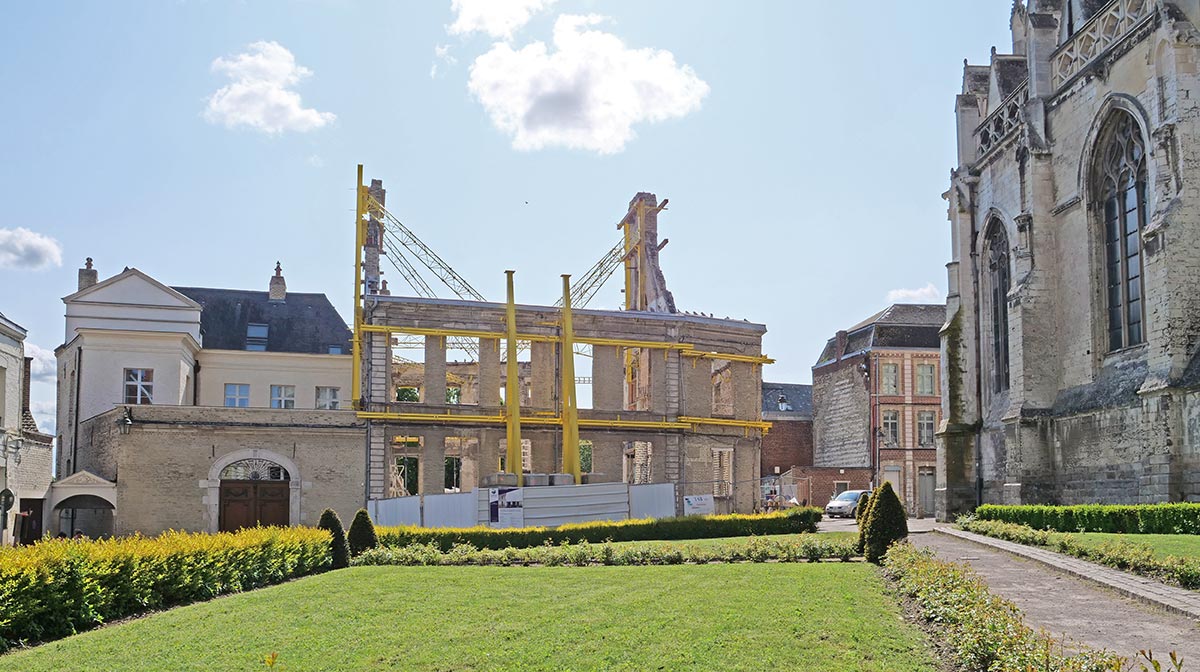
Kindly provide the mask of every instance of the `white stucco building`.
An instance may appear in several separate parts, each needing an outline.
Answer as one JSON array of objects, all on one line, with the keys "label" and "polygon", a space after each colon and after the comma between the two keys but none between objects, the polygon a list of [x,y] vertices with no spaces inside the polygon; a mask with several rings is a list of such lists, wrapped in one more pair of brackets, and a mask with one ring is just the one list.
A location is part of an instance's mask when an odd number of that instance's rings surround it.
[{"label": "white stucco building", "polygon": [[0,313],[0,490],[7,489],[13,493],[13,507],[1,517],[0,544],[25,543],[42,536],[44,502],[52,475],[52,439],[39,431],[31,413],[29,399],[30,369],[31,360],[23,354],[26,330]]}]

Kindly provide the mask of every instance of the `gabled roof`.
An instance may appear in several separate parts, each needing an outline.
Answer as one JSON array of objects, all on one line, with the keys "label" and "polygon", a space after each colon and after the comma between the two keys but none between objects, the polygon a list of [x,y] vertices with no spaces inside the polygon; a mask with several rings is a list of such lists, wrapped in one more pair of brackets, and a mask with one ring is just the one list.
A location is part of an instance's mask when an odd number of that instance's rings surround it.
[{"label": "gabled roof", "polygon": [[167,286],[145,273],[135,268],[127,267],[124,271],[88,287],[62,298],[64,303],[81,300],[93,294],[102,293],[107,288],[133,277],[139,278],[155,288],[181,303],[183,307],[198,309],[202,307],[190,298],[172,288]]},{"label": "gabled roof", "polygon": [[[763,382],[762,384],[762,411],[765,415],[769,413],[778,416],[794,416],[798,420],[812,420],[812,385]],[[779,407],[781,397],[792,409],[781,411]]]},{"label": "gabled roof", "polygon": [[270,301],[268,292],[262,291],[188,287],[174,287],[177,291],[195,301],[201,308],[201,331],[204,349],[245,350],[247,343],[247,327],[250,323],[267,325],[266,351],[277,352],[328,354],[331,346],[341,346],[343,354],[350,353],[351,332],[325,294],[288,292],[284,301]]},{"label": "gabled roof", "polygon": [[940,330],[946,319],[946,306],[941,304],[894,304],[846,330],[846,344],[843,352],[838,352],[837,337],[829,339],[815,367],[839,360],[846,356],[864,352],[877,348],[925,348],[936,349],[940,347]]}]

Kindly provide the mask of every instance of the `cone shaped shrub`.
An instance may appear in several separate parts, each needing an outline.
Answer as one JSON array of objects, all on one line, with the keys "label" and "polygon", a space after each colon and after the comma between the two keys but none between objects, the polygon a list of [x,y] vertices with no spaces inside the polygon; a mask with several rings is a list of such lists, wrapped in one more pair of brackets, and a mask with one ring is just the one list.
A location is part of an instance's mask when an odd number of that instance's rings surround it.
[{"label": "cone shaped shrub", "polygon": [[349,549],[342,523],[336,512],[328,508],[323,511],[319,521],[318,527],[331,533],[331,569],[347,568],[349,564]]},{"label": "cone shaped shrub", "polygon": [[861,503],[857,508],[856,513],[856,523],[859,531],[856,546],[856,552],[860,555],[864,553],[866,527],[865,523],[875,500],[874,492],[869,496],[864,495],[866,501]]},{"label": "cone shaped shrub", "polygon": [[351,524],[348,535],[349,550],[352,556],[357,556],[367,550],[378,547],[378,542],[375,527],[366,509],[358,510]]},{"label": "cone shaped shrub", "polygon": [[896,541],[906,538],[908,533],[906,514],[900,501],[893,490],[890,482],[885,481],[872,495],[870,509],[866,516],[862,527],[865,531],[864,538],[864,555],[868,562],[880,564],[889,546]]}]

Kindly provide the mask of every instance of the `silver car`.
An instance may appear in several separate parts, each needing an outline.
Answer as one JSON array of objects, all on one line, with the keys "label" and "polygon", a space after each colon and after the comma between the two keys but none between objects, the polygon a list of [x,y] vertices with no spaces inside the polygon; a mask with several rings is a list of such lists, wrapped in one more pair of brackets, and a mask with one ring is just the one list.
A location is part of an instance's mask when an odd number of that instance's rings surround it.
[{"label": "silver car", "polygon": [[839,494],[826,505],[825,512],[829,517],[855,517],[860,503],[865,502],[870,493],[868,490],[848,490]]}]

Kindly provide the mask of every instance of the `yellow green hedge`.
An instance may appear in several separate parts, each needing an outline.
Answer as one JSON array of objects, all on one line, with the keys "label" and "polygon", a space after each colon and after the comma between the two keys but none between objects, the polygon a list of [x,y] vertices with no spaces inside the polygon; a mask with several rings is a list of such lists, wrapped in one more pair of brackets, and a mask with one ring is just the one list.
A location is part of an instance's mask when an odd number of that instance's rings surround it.
[{"label": "yellow green hedge", "polygon": [[823,511],[813,507],[797,507],[787,511],[764,514],[737,514],[655,519],[635,519],[619,521],[602,521],[563,525],[558,527],[496,528],[483,527],[465,528],[426,528],[414,526],[377,527],[379,546],[398,547],[413,544],[432,544],[446,552],[456,545],[470,545],[478,549],[526,548],[550,543],[556,545],[564,543],[575,544],[585,541],[591,543],[654,540],[675,540],[815,532]]},{"label": "yellow green hedge", "polygon": [[330,535],[322,529],[298,528],[256,528],[220,534],[169,532],[153,538],[138,536],[95,541],[49,540],[24,548],[0,548],[0,651],[20,641],[44,641],[62,637],[125,616],[281,582],[291,578],[327,569],[330,562]]}]

